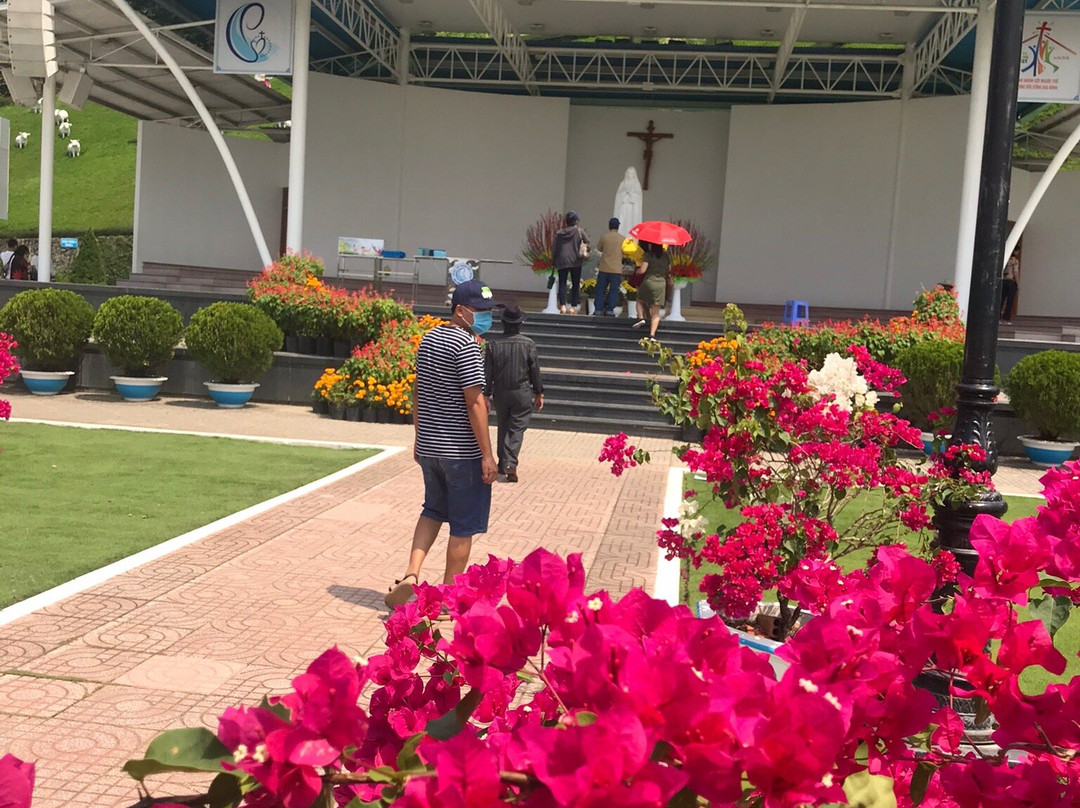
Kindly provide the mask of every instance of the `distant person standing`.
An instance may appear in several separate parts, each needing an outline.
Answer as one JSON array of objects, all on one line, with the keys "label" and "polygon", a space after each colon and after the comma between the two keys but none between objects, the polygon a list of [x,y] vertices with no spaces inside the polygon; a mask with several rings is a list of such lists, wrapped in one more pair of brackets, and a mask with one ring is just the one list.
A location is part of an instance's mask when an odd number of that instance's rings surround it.
[{"label": "distant person standing", "polygon": [[8,276],[12,280],[22,280],[27,281],[31,280],[34,273],[33,268],[29,259],[29,248],[25,245],[19,245],[14,250],[14,254],[10,262]]},{"label": "distant person standing", "polygon": [[389,608],[404,604],[412,597],[425,560],[445,521],[450,529],[443,583],[452,584],[456,575],[463,572],[468,564],[473,535],[487,532],[491,498],[491,484],[497,479],[497,468],[491,448],[488,424],[488,405],[484,397],[484,363],[477,338],[490,328],[493,308],[499,307],[489,288],[476,279],[459,284],[452,293],[452,320],[427,332],[420,343],[417,356],[413,409],[415,439],[413,455],[424,475],[424,499],[421,513],[414,530],[406,574],[395,582],[383,600]]},{"label": "distant person standing", "polygon": [[644,241],[639,241],[644,253],[644,258],[636,273],[642,278],[638,291],[638,300],[644,312],[642,320],[634,326],[649,325],[649,339],[654,341],[659,322],[660,312],[666,302],[666,290],[668,277],[670,273],[670,259],[662,245]]},{"label": "distant person standing", "polygon": [[497,420],[497,445],[498,469],[510,483],[518,482],[517,468],[523,437],[528,426],[533,408],[539,411],[544,407],[543,389],[535,345],[532,339],[519,333],[524,319],[522,310],[516,306],[508,306],[503,310],[502,319],[504,330],[503,336],[489,338],[485,344],[485,395],[493,399]]},{"label": "distant person standing", "polygon": [[596,313],[603,316],[614,316],[614,309],[618,302],[619,292],[622,283],[623,237],[619,232],[620,220],[614,217],[609,220],[609,230],[598,239],[597,248],[601,255],[598,270],[595,301]]},{"label": "distant person standing", "polygon": [[11,263],[14,257],[14,252],[18,245],[17,239],[9,239],[4,250],[0,252],[0,267],[2,267],[2,278],[10,278]]},{"label": "distant person standing", "polygon": [[1002,297],[1000,315],[1001,320],[1007,323],[1011,323],[1013,312],[1018,291],[1018,286],[1020,274],[1020,263],[1018,250],[1014,250],[1007,262],[1002,273]]},{"label": "distant person standing", "polygon": [[[574,211],[569,211],[564,220],[564,227],[557,231],[552,249],[553,263],[558,273],[558,284],[557,297],[560,313],[575,314],[580,301],[581,270],[584,259],[588,256],[589,242],[585,231],[580,227],[578,214]],[[568,278],[571,284],[569,303],[567,308],[566,287]]]}]

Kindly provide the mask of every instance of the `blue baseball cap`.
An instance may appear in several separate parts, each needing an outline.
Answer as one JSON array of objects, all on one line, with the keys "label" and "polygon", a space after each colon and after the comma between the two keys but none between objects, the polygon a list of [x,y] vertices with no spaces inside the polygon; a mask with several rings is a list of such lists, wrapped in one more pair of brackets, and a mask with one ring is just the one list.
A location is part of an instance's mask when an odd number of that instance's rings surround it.
[{"label": "blue baseball cap", "polygon": [[456,286],[451,301],[452,308],[461,305],[478,310],[490,310],[505,305],[494,300],[494,296],[490,288],[477,280],[470,280]]}]

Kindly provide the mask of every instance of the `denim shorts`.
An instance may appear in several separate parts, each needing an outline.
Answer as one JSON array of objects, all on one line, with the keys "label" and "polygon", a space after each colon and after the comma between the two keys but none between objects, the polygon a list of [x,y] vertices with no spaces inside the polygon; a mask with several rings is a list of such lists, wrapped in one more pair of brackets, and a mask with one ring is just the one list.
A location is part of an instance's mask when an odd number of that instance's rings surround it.
[{"label": "denim shorts", "polygon": [[483,481],[481,459],[464,460],[436,457],[418,456],[418,461],[423,472],[425,492],[422,516],[440,522],[448,522],[451,536],[466,537],[487,532],[491,498],[491,485]]}]

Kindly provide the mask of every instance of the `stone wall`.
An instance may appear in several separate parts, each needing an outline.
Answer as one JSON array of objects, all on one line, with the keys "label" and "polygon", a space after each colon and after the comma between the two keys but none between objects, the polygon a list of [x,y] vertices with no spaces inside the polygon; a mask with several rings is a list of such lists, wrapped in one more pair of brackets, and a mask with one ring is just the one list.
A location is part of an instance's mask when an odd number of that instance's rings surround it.
[{"label": "stone wall", "polygon": [[[60,245],[60,237],[52,238],[52,271],[54,276],[68,271],[78,252],[78,249],[63,249]],[[107,252],[110,245],[119,245],[125,240],[131,241],[132,236],[98,236],[98,240],[101,242],[103,250]],[[31,256],[36,256],[39,251],[39,240],[35,238],[27,238],[18,240],[29,247]],[[74,237],[79,239],[81,243],[85,233]]]}]

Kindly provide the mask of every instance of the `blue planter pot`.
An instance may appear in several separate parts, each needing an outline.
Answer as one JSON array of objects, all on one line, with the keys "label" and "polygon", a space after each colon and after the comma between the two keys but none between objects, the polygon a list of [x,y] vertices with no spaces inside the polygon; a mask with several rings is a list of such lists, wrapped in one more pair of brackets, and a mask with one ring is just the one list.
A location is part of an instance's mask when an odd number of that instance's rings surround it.
[{"label": "blue planter pot", "polygon": [[260,385],[256,383],[234,384],[228,384],[212,382],[204,382],[208,389],[212,399],[222,408],[240,408],[246,405],[251,399],[255,389]]},{"label": "blue planter pot", "polygon": [[167,377],[151,377],[147,378],[115,376],[110,376],[117,390],[126,401],[149,401],[156,397]]},{"label": "blue planter pot", "polygon": [[59,394],[67,384],[74,371],[56,372],[21,370],[20,374],[26,387],[32,394],[45,396]]},{"label": "blue planter pot", "polygon": [[942,453],[947,446],[951,436],[945,436],[942,438],[937,438],[934,433],[928,432],[922,432],[921,435],[923,450],[926,456],[932,457],[934,453],[935,445],[934,447],[935,440],[939,441],[938,448]]},{"label": "blue planter pot", "polygon": [[1046,441],[1027,436],[1020,436],[1019,439],[1023,446],[1028,457],[1034,465],[1044,468],[1055,468],[1066,462],[1077,448],[1078,444],[1074,442]]}]

